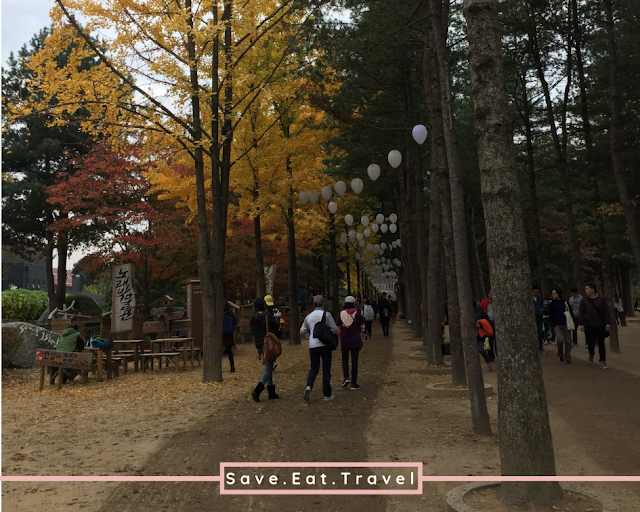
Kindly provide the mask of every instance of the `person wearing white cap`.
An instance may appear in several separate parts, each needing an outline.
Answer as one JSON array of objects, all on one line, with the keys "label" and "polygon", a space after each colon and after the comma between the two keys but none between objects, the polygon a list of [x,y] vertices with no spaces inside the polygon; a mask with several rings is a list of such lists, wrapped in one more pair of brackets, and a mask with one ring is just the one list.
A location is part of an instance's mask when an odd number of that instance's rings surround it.
[{"label": "person wearing white cap", "polygon": [[[356,306],[356,299],[352,296],[346,296],[343,308],[335,323],[340,327],[340,335],[342,354],[342,362],[344,379],[342,386],[344,388],[350,387],[351,390],[357,390],[361,388],[357,382],[358,372],[358,356],[363,344],[360,334],[361,328],[365,322]],[[351,374],[351,379],[349,372],[349,354],[351,354],[352,365]]]}]

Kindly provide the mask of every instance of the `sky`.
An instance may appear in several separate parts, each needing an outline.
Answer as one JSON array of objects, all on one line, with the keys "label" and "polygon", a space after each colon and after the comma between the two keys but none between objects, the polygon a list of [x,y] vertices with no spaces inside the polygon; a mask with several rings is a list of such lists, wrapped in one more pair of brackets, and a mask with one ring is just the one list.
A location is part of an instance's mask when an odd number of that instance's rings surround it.
[{"label": "sky", "polygon": [[1,51],[2,65],[4,66],[11,51],[17,53],[20,48],[31,39],[33,35],[46,26],[50,25],[49,12],[54,3],[54,0],[1,0]]}]

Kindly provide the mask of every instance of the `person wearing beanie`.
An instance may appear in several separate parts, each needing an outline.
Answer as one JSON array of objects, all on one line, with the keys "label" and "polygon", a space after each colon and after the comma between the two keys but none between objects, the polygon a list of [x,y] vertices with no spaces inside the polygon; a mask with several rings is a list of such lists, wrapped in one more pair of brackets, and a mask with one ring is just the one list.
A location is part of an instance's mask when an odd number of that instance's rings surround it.
[{"label": "person wearing beanie", "polygon": [[[342,310],[335,323],[340,327],[340,337],[342,353],[342,358],[343,374],[344,378],[342,386],[344,388],[350,387],[351,390],[358,390],[360,387],[357,382],[358,372],[358,356],[363,344],[360,334],[361,328],[365,322],[356,306],[356,299],[352,296],[347,296]],[[349,355],[351,355],[352,368],[351,369],[351,380],[349,370]]]},{"label": "person wearing beanie", "polygon": [[332,394],[332,390],[330,382],[331,376],[332,349],[313,336],[314,327],[326,315],[326,324],[334,334],[338,334],[338,328],[331,314],[324,311],[324,299],[321,294],[313,297],[313,304],[315,308],[305,319],[300,330],[300,335],[309,338],[310,368],[307,380],[307,384],[304,395],[304,399],[308,402],[316,378],[319,372],[320,362],[322,359],[323,379],[323,393],[325,401],[330,401],[335,399],[335,395]]}]

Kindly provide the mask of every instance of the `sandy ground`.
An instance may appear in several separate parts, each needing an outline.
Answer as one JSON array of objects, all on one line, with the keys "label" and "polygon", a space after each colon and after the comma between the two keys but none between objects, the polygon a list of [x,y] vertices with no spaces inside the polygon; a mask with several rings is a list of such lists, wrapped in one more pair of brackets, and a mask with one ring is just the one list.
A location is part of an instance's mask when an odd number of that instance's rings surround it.
[{"label": "sandy ground", "polygon": [[[37,370],[13,370],[4,373],[2,388],[2,472],[7,475],[218,475],[220,461],[318,461],[423,462],[426,475],[499,475],[498,437],[480,438],[471,432],[468,399],[435,399],[424,396],[425,384],[446,381],[447,377],[430,377],[410,371],[425,364],[407,358],[417,345],[404,324],[392,325],[391,339],[383,340],[379,326],[374,324],[374,339],[367,342],[360,358],[360,391],[340,390],[341,372],[339,354],[334,355],[332,380],[336,401],[322,402],[319,378],[309,403],[301,400],[309,364],[307,347],[285,347],[274,378],[281,400],[254,403],[249,395],[262,371],[252,344],[237,347],[235,374],[229,374],[225,363],[224,383],[202,384],[200,370],[175,373],[172,369],[145,375],[131,373],[101,384],[91,380],[86,388],[75,382],[58,390],[37,391]],[[582,339],[574,354],[574,365],[562,365],[549,345],[543,361],[558,475],[640,475],[640,322],[630,322],[621,334],[622,353],[609,355],[610,371],[587,364]],[[344,510],[445,512],[444,496],[455,484],[426,484],[423,496],[220,496],[216,483],[3,483],[2,490],[3,509],[19,512],[44,509],[72,511],[251,510]],[[598,483],[572,485],[572,489],[590,488],[615,501],[623,512],[640,511],[640,484]],[[497,433],[497,397],[488,401],[493,429]],[[485,380],[497,386],[497,373],[484,371]]]}]

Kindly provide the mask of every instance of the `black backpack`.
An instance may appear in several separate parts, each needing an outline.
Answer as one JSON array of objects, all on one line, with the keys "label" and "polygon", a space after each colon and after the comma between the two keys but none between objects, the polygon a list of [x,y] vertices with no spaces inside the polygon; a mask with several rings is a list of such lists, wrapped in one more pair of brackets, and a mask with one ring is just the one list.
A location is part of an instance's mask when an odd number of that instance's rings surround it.
[{"label": "black backpack", "polygon": [[322,319],[314,325],[313,332],[313,337],[317,338],[321,342],[332,350],[336,350],[338,345],[338,336],[332,332],[326,322],[326,317],[327,313],[325,312],[322,317]]}]

